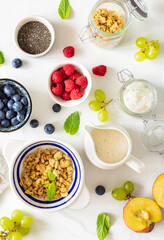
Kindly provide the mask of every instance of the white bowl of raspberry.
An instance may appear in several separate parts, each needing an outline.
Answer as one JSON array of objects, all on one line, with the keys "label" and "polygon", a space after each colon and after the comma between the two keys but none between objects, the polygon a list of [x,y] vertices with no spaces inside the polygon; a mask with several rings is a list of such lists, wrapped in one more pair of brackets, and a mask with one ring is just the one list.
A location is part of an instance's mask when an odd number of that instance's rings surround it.
[{"label": "white bowl of raspberry", "polygon": [[50,96],[54,101],[62,106],[67,107],[72,107],[77,105],[80,104],[85,101],[89,94],[92,86],[92,80],[90,74],[86,68],[82,65],[78,63],[70,62],[62,62],[62,63],[55,66],[50,73],[47,86],[48,92]]}]

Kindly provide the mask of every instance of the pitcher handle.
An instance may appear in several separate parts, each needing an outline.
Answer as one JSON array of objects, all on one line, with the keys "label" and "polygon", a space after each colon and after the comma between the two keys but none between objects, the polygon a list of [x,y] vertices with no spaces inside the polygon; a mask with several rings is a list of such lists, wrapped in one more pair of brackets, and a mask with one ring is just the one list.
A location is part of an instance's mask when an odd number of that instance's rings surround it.
[{"label": "pitcher handle", "polygon": [[90,24],[89,24],[87,25],[83,28],[79,34],[79,37],[82,42],[85,43],[90,39],[95,39],[96,38],[96,34],[94,32],[89,36],[87,36],[87,32],[89,28],[91,31]]},{"label": "pitcher handle", "polygon": [[138,173],[142,173],[145,169],[145,164],[140,160],[132,155],[131,154],[130,158],[126,163],[126,165],[133,169],[134,170]]}]

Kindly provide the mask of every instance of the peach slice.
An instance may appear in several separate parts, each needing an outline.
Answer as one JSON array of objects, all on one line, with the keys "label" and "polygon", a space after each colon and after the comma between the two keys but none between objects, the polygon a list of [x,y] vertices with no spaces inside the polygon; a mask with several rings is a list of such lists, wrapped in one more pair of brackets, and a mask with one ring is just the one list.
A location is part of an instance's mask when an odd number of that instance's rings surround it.
[{"label": "peach slice", "polygon": [[155,223],[160,221],[162,217],[161,209],[160,208],[154,200],[144,197],[138,197],[131,200],[130,200],[124,208],[123,215],[124,220],[127,226],[132,230],[136,232],[140,232],[147,233],[152,231],[154,227]]},{"label": "peach slice", "polygon": [[164,208],[164,173],[160,175],[159,175],[155,181],[153,187],[152,192],[154,199],[160,207]]}]

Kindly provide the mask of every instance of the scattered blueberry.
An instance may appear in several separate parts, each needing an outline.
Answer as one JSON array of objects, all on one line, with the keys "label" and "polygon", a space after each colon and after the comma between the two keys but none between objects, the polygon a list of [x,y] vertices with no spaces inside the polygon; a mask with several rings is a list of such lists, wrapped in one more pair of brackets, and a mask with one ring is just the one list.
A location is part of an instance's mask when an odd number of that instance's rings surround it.
[{"label": "scattered blueberry", "polygon": [[101,185],[100,185],[96,187],[95,191],[97,195],[103,195],[105,192],[105,187]]},{"label": "scattered blueberry", "polygon": [[19,114],[18,112],[17,116],[17,120],[20,122],[21,122],[25,119],[25,115]]},{"label": "scattered blueberry", "polygon": [[19,58],[15,58],[12,62],[12,66],[15,68],[18,68],[22,66],[22,62]]},{"label": "scattered blueberry", "polygon": [[6,105],[8,103],[9,99],[10,98],[4,97],[3,99],[3,103]]},{"label": "scattered blueberry", "polygon": [[20,112],[18,111],[22,110],[23,106],[22,107],[22,103],[18,102],[15,102],[13,105],[13,110],[17,112]]},{"label": "scattered blueberry", "polygon": [[14,95],[16,91],[15,90],[15,89],[12,85],[8,84],[6,84],[3,89],[4,93],[8,96],[10,96]]},{"label": "scattered blueberry", "polygon": [[19,94],[16,94],[12,96],[12,98],[15,102],[19,102],[21,98]]},{"label": "scattered blueberry", "polygon": [[16,113],[12,110],[8,110],[6,113],[6,117],[7,119],[11,119],[11,118],[15,117]]},{"label": "scattered blueberry", "polygon": [[4,111],[0,110],[0,120],[1,120],[5,118],[5,114]]},{"label": "scattered blueberry", "polygon": [[6,119],[3,119],[1,122],[1,126],[7,128],[10,126],[10,121]]},{"label": "scattered blueberry", "polygon": [[27,98],[26,97],[22,97],[21,99],[21,103],[26,106],[28,102]]},{"label": "scattered blueberry", "polygon": [[18,125],[19,122],[16,117],[15,117],[11,119],[11,124],[14,126]]},{"label": "scattered blueberry", "polygon": [[52,134],[55,130],[55,127],[51,124],[46,124],[44,127],[44,131],[48,134]]},{"label": "scattered blueberry", "polygon": [[62,107],[58,104],[54,104],[52,107],[53,111],[56,112],[60,112],[61,108]]},{"label": "scattered blueberry", "polygon": [[14,100],[12,99],[10,99],[7,104],[7,106],[10,110],[11,109],[13,108]]},{"label": "scattered blueberry", "polygon": [[4,104],[0,99],[0,111],[2,108],[3,110]]},{"label": "scattered blueberry", "polygon": [[0,97],[2,100],[5,96],[5,94],[1,89],[0,91]]},{"label": "scattered blueberry", "polygon": [[33,128],[37,128],[39,124],[38,120],[34,119],[33,118],[30,122],[30,126]]}]

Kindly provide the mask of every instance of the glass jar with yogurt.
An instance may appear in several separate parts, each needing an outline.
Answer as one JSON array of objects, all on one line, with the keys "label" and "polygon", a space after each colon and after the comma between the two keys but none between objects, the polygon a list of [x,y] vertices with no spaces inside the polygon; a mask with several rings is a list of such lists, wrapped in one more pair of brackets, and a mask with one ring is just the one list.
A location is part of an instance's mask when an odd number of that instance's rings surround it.
[{"label": "glass jar with yogurt", "polygon": [[125,35],[129,27],[130,22],[131,18],[131,15],[135,16],[138,20],[142,21],[147,18],[148,14],[147,13],[147,7],[143,0],[99,0],[93,7],[89,15],[88,20],[88,25],[83,28],[79,36],[82,42],[84,43],[90,40],[98,47],[115,47]]}]

